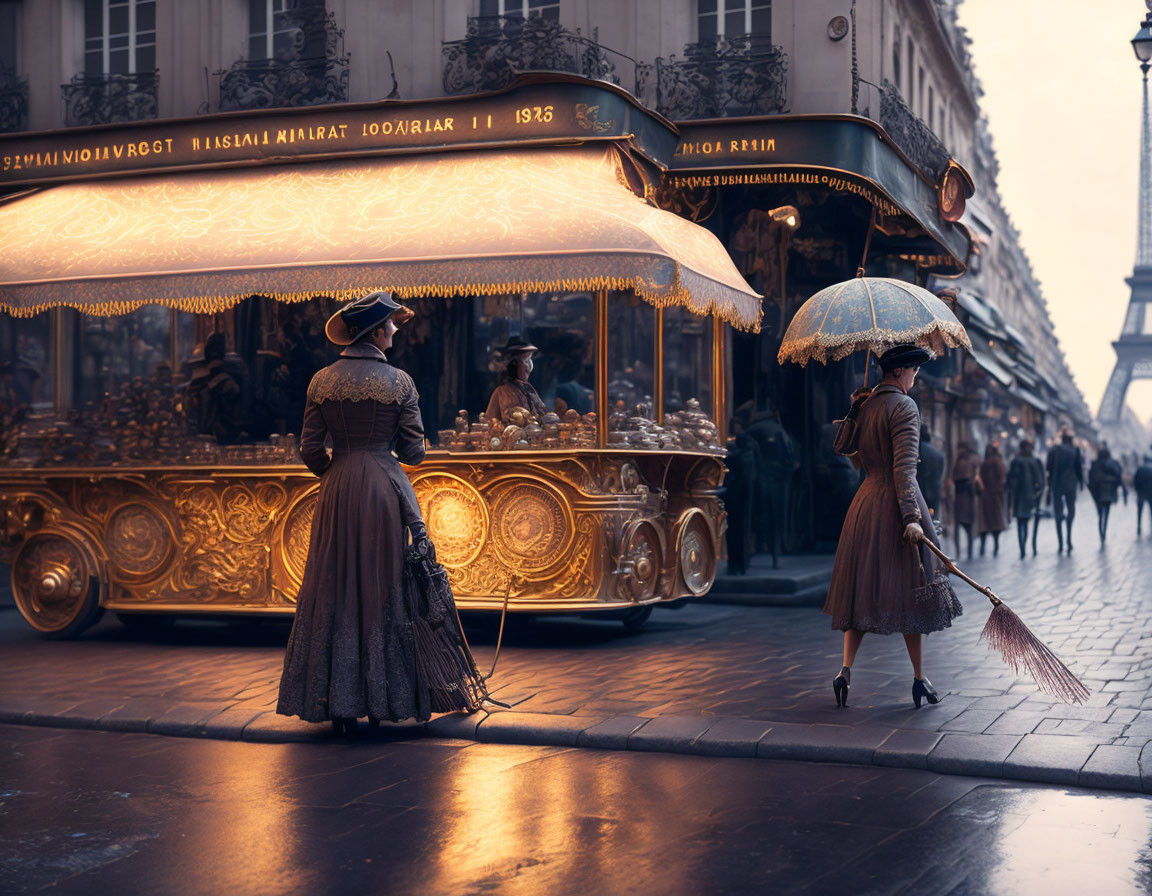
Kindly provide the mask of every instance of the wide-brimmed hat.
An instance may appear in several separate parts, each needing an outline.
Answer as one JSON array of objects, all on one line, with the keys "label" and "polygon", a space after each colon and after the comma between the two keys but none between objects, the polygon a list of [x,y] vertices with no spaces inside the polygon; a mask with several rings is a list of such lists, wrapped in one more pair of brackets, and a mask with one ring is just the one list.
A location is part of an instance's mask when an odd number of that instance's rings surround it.
[{"label": "wide-brimmed hat", "polygon": [[524,354],[532,354],[538,352],[539,348],[518,336],[514,336],[509,339],[505,345],[498,350],[503,357],[512,358]]},{"label": "wide-brimmed hat", "polygon": [[913,344],[902,344],[889,349],[882,354],[879,359],[879,365],[883,371],[888,372],[899,368],[918,367],[931,360],[935,357],[932,352]]},{"label": "wide-brimmed hat", "polygon": [[349,345],[371,332],[391,318],[396,326],[400,326],[415,315],[408,307],[395,303],[390,292],[376,291],[346,305],[330,317],[325,326],[325,334],[330,341],[337,345]]}]

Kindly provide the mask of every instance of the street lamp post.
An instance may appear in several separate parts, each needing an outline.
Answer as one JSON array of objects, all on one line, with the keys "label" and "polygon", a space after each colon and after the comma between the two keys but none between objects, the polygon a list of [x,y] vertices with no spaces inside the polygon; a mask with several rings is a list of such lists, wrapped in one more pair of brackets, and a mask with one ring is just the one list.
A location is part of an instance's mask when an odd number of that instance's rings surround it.
[{"label": "street lamp post", "polygon": [[1152,0],[1145,0],[1149,12],[1131,43],[1143,75],[1143,98],[1141,136],[1140,179],[1137,265],[1152,265],[1152,214],[1152,174],[1149,170],[1149,156],[1152,151],[1152,126],[1149,115],[1148,74],[1152,61]]}]

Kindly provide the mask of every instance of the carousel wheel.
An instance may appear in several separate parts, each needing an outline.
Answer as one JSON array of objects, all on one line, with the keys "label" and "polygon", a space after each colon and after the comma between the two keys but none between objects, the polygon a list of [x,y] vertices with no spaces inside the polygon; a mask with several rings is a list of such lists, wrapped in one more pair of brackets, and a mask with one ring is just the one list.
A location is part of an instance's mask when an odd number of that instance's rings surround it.
[{"label": "carousel wheel", "polygon": [[24,542],[13,561],[12,570],[12,584],[16,604],[26,621],[48,638],[65,639],[75,637],[98,621],[102,615],[97,561],[85,538],[70,530],[50,530],[35,533]]},{"label": "carousel wheel", "polygon": [[637,632],[641,630],[651,615],[653,606],[631,607],[622,616],[621,621],[625,629],[629,632]]}]

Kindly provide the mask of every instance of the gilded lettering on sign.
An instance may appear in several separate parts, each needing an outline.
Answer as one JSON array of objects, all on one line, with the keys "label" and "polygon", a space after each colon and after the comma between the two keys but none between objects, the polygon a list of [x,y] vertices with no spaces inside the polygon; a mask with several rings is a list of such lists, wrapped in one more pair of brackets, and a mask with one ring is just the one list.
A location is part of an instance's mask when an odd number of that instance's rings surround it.
[{"label": "gilded lettering on sign", "polygon": [[776,151],[775,138],[753,137],[747,138],[706,140],[696,141],[685,141],[677,146],[674,155],[680,157],[695,157],[724,154],[728,155],[757,154]]},{"label": "gilded lettering on sign", "polygon": [[5,154],[0,161],[0,170],[9,171],[43,168],[52,168],[64,165],[84,164],[93,162],[140,158],[173,154],[174,138],[167,137],[146,140],[72,147],[58,150]]}]

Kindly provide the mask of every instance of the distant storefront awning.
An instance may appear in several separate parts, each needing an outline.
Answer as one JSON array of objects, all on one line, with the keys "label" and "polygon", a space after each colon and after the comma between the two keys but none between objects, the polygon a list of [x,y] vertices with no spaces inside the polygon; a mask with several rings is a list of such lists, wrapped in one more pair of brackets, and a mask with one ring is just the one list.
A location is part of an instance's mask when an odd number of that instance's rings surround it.
[{"label": "distant storefront awning", "polygon": [[677,187],[783,184],[855,194],[871,203],[882,215],[904,221],[902,241],[915,244],[911,231],[922,233],[923,268],[939,273],[962,273],[967,264],[971,243],[967,229],[942,217],[937,186],[925,179],[895,146],[881,126],[867,118],[848,115],[785,115],[768,117],[679,122],[680,140],[666,176],[670,185]]},{"label": "distant storefront awning", "polygon": [[990,345],[987,339],[973,331],[969,331],[972,357],[979,366],[1003,386],[1007,388],[1013,385],[1015,381],[1013,375],[1005,364],[997,355]]},{"label": "distant storefront awning", "polygon": [[1050,410],[1049,404],[1040,397],[1031,389],[1019,383],[1012,390],[1013,394],[1040,412],[1045,413]]},{"label": "distant storefront awning", "polygon": [[970,322],[992,339],[1005,339],[1007,334],[998,319],[995,311],[985,302],[981,296],[965,288],[960,293],[957,300],[960,308],[968,313]]},{"label": "distant storefront awning", "polygon": [[350,297],[385,288],[403,297],[426,295],[481,295],[525,291],[630,289],[657,306],[678,304],[752,330],[759,326],[760,298],[737,272],[721,242],[704,228],[646,203],[629,186],[629,160],[614,146],[601,143],[566,148],[471,151],[385,158],[356,158],[245,169],[216,170],[65,184],[18,194],[0,204],[0,310],[23,315],[65,304],[88,313],[119,314],[151,302],[196,312],[219,311],[255,293],[292,301],[319,295]]}]

